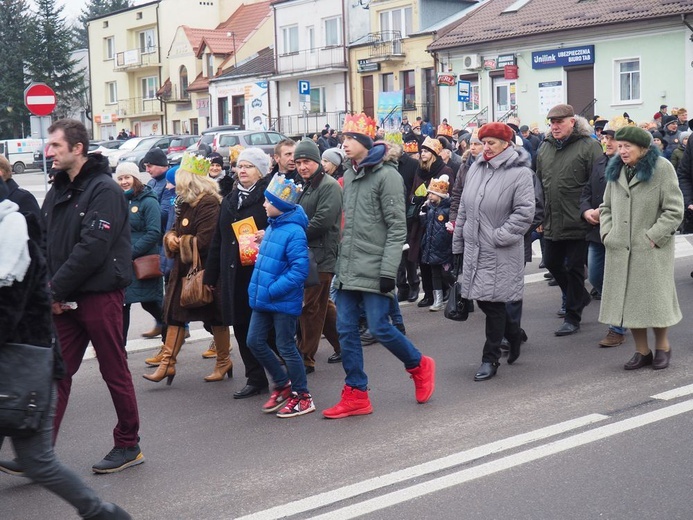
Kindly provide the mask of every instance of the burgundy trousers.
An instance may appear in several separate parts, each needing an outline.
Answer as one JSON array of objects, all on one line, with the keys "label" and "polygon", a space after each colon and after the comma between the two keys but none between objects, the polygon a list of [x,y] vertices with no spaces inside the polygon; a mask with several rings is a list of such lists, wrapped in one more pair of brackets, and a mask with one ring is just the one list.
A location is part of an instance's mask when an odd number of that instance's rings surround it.
[{"label": "burgundy trousers", "polygon": [[338,333],[336,327],[336,308],[334,304],[329,298],[329,293],[333,275],[329,273],[319,272],[320,285],[309,287],[304,290],[304,296],[302,313],[299,319],[301,334],[298,343],[299,349],[303,356],[305,366],[315,366],[315,355],[318,349],[322,333],[332,346],[336,354],[341,352]]},{"label": "burgundy trousers", "polygon": [[77,298],[77,309],[66,311],[61,314],[53,316],[67,372],[66,377],[58,382],[58,398],[54,424],[54,444],[68,403],[74,374],[78,371],[90,340],[95,350],[100,371],[111,395],[118,421],[113,431],[114,447],[130,447],[138,445],[139,419],[137,402],[133,382],[123,347],[123,314],[124,290],[118,290],[113,292],[84,294]]}]

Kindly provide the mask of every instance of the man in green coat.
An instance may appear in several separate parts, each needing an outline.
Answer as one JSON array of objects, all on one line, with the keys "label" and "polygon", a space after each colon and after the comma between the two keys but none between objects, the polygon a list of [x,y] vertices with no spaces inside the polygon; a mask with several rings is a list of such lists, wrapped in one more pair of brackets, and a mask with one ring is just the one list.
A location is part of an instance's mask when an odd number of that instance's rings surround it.
[{"label": "man in green coat", "polygon": [[350,160],[344,176],[344,227],[337,267],[337,327],[342,353],[342,361],[346,376],[340,403],[322,412],[325,417],[333,419],[372,413],[372,407],[367,393],[368,379],[363,367],[363,354],[358,325],[361,308],[365,311],[369,329],[376,339],[402,362],[414,381],[417,401],[422,404],[429,400],[435,388],[435,363],[433,359],[422,354],[389,320],[390,298],[394,298],[395,280],[406,235],[406,225],[403,181],[394,164],[386,161],[387,144],[383,143],[374,144],[375,122],[364,114],[346,117],[343,133],[345,154]]},{"label": "man in green coat", "polygon": [[545,244],[544,263],[559,285],[566,299],[564,323],[555,332],[555,336],[569,336],[579,331],[582,309],[590,302],[590,297],[584,286],[587,245],[586,236],[591,226],[581,217],[580,200],[583,187],[588,183],[594,162],[602,155],[602,147],[592,136],[591,128],[585,119],[575,115],[572,105],[558,104],[550,110],[546,118],[550,120],[550,133],[541,145],[537,155],[537,176],[544,188],[545,208],[543,227]]}]

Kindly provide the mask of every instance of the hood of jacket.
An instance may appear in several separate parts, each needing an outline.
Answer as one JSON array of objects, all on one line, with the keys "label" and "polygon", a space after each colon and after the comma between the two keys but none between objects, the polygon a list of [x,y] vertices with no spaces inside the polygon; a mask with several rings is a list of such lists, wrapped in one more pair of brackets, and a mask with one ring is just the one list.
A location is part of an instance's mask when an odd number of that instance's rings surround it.
[{"label": "hood of jacket", "polygon": [[[97,154],[91,154],[87,156],[87,160],[72,183],[79,187],[89,179],[98,175],[106,175],[111,177],[110,168],[107,157]],[[54,181],[54,186],[61,188],[70,183],[69,175],[66,171],[60,170],[55,174]]]},{"label": "hood of jacket", "polygon": [[[651,144],[647,152],[635,165],[635,178],[642,182],[649,181],[653,173],[658,159],[661,155],[659,151],[654,145]],[[619,155],[617,154],[610,159],[606,168],[605,175],[606,180],[613,182],[619,178],[624,163]]]},{"label": "hood of jacket", "polygon": [[558,141],[548,132],[544,140],[550,143],[557,148],[562,148],[571,143],[585,137],[592,138],[593,132],[592,128],[584,117],[575,115],[575,123],[572,134],[562,141]]},{"label": "hood of jacket", "polygon": [[0,201],[0,223],[8,214],[16,212],[19,210],[19,206],[15,203],[8,199]]},{"label": "hood of jacket", "polygon": [[285,212],[279,216],[270,218],[269,221],[270,225],[276,228],[287,224],[294,223],[300,225],[304,230],[307,229],[308,223],[309,221],[305,212],[300,205],[297,205],[290,211]]},{"label": "hood of jacket", "polygon": [[368,152],[362,162],[357,165],[352,160],[352,164],[355,171],[368,167],[373,167],[385,161],[388,148],[386,144],[382,142],[377,142]]}]

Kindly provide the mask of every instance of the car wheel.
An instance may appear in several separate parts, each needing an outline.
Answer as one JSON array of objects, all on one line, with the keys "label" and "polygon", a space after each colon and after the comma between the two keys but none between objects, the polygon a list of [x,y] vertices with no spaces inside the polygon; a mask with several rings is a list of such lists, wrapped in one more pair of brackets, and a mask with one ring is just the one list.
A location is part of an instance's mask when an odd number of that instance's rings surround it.
[{"label": "car wheel", "polygon": [[16,162],[13,166],[12,168],[14,173],[18,175],[24,173],[25,169],[25,164],[21,162]]}]

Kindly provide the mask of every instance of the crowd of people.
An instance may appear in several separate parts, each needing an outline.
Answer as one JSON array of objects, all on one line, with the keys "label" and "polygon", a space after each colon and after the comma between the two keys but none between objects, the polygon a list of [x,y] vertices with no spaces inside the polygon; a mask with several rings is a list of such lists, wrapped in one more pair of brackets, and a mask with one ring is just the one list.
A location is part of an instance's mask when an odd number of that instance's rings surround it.
[{"label": "crowd of people", "polygon": [[[0,220],[22,216],[29,231],[18,242],[28,244],[24,272],[31,270],[31,285],[15,275],[0,290],[27,291],[24,301],[38,304],[15,308],[1,341],[31,341],[56,348],[65,365],[56,383],[56,410],[31,446],[15,440],[16,460],[0,462],[0,471],[34,478],[75,505],[83,518],[130,518],[124,511],[99,499],[66,470],[59,470],[79,493],[69,493],[46,478],[32,461],[43,455],[58,469],[52,450],[69,398],[72,376],[77,372],[89,342],[93,345],[118,418],[111,451],[91,469],[97,473],[112,473],[145,462],[139,443],[139,413],[126,350],[131,304],[140,302],[155,324],[143,337],[163,339],[159,351],[145,362],[156,369],[143,378],[172,385],[190,322],[202,322],[214,339],[203,356],[217,358],[213,372],[203,380],[216,383],[234,375],[230,328],[244,366],[245,385],[232,396],[240,400],[270,393],[260,410],[287,419],[316,411],[307,376],[316,370],[316,353],[323,335],[332,348],[328,363],[341,363],[346,374],[340,401],[321,411],[326,419],[372,414],[362,346],[378,342],[396,356],[414,383],[414,401],[425,404],[435,392],[436,361],[416,347],[406,333],[399,306],[405,300],[433,313],[443,310],[455,280],[469,312],[477,306],[485,316],[485,341],[474,381],[488,381],[496,375],[503,355],[513,365],[528,337],[521,323],[525,265],[532,260],[532,241],[541,240],[542,265],[563,296],[556,337],[572,336],[580,330],[583,309],[594,299],[601,300],[599,321],[609,326],[602,347],[621,346],[630,329],[636,349],[624,369],[667,368],[671,358],[667,329],[682,319],[674,281],[674,237],[693,217],[693,150],[682,125],[690,126],[685,109],[677,109],[674,121],[663,106],[649,125],[637,125],[625,115],[589,122],[563,103],[549,110],[545,135],[536,124],[522,126],[517,118],[456,132],[444,118],[435,130],[427,119],[401,123],[403,145],[377,139],[376,123],[364,114],[348,115],[341,133],[326,127],[318,137],[278,142],[271,157],[258,148],[243,148],[225,171],[222,156],[185,153],[180,165],[169,169],[162,150],[154,149],[143,158],[149,180],[144,182],[135,164],[120,164],[112,178],[105,157],[87,154],[89,136],[81,122],[62,119],[49,128],[48,149],[57,173],[42,208],[11,179],[11,173],[0,157],[4,183],[0,195]],[[27,337],[24,313],[40,313],[47,329]],[[202,270],[191,303],[188,297],[198,269]],[[648,344],[648,328],[654,331],[654,353]]]}]

